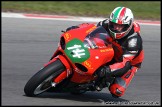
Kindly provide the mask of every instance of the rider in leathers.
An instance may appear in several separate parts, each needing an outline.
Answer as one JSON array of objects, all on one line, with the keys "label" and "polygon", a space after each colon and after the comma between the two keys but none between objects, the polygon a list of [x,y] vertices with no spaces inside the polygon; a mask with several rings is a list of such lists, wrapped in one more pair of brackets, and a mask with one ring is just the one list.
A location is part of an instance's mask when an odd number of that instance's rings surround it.
[{"label": "rider in leathers", "polygon": [[[141,67],[141,64],[144,58],[144,53],[142,43],[142,39],[140,35],[140,27],[138,23],[134,21],[134,17],[132,12],[129,8],[123,7],[116,7],[111,13],[109,18],[99,22],[96,26],[103,26],[106,30],[111,36],[109,39],[113,45],[115,55],[112,61],[108,64],[99,68],[96,73],[99,77],[98,81],[96,84],[96,89],[99,91],[104,87],[107,82],[109,82],[112,84],[107,84],[109,88],[108,88],[113,97],[120,97],[124,94],[126,89],[130,83],[130,82],[139,68]],[[78,26],[73,26],[66,29],[68,30],[76,28],[78,28]],[[109,81],[112,80],[114,81]]]}]

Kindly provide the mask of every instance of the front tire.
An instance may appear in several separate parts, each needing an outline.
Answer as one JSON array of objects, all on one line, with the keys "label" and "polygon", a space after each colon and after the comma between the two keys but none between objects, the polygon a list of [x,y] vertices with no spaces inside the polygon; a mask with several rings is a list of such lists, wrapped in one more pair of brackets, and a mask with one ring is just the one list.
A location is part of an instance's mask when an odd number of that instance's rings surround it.
[{"label": "front tire", "polygon": [[46,91],[50,88],[51,88],[51,83],[53,79],[54,78],[55,78],[60,74],[66,69],[65,67],[59,59],[55,61],[43,68],[34,75],[27,83],[24,88],[24,91],[27,96],[31,96],[29,97],[35,96],[42,93]]}]

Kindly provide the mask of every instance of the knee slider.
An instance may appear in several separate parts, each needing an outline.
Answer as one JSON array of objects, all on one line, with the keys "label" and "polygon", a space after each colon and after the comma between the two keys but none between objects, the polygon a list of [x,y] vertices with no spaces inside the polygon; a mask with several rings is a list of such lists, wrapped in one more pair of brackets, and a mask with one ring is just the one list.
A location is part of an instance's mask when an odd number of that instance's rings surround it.
[{"label": "knee slider", "polygon": [[112,84],[114,85],[111,85],[109,89],[111,94],[113,94],[117,96],[121,96],[124,95],[125,92],[125,88],[117,84]]}]

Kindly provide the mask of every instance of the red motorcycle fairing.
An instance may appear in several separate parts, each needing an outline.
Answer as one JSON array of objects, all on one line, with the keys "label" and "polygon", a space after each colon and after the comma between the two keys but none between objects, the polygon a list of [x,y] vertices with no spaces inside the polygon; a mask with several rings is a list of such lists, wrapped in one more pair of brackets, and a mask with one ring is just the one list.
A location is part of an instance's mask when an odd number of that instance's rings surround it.
[{"label": "red motorcycle fairing", "polygon": [[101,66],[111,61],[114,55],[114,51],[111,44],[108,41],[109,36],[105,30],[101,27],[99,28],[97,27],[93,24],[81,24],[79,28],[71,30],[62,34],[61,37],[60,43],[57,50],[56,51],[53,56],[54,60],[53,58],[50,62],[55,60],[55,58],[59,58],[64,65],[66,66],[66,70],[56,78],[54,80],[55,83],[59,83],[60,82],[65,78],[66,78],[71,74],[73,75],[70,80],[73,82],[78,83],[86,83],[95,79],[94,75],[93,75],[96,70]]},{"label": "red motorcycle fairing", "polygon": [[67,91],[75,94],[80,93],[82,93],[86,91],[92,91],[96,90],[95,87],[95,82],[97,78],[97,75],[94,75],[97,69],[111,61],[114,56],[114,51],[112,46],[111,41],[109,41],[110,37],[106,30],[102,27],[98,27],[93,24],[81,24],[78,28],[71,30],[68,31],[63,33],[60,38],[60,42],[57,49],[54,53],[49,62],[35,74],[31,77],[24,87],[24,91],[27,96],[35,96],[49,90],[56,91]]}]

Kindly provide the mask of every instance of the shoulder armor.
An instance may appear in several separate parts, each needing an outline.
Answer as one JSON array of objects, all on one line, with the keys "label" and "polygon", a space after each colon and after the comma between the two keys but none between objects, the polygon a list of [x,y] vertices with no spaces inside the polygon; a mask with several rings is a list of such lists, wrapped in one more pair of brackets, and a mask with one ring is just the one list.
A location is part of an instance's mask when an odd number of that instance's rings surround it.
[{"label": "shoulder armor", "polygon": [[137,22],[133,22],[134,30],[134,32],[140,33],[140,26]]},{"label": "shoulder armor", "polygon": [[107,25],[108,22],[109,24],[109,20],[107,19],[104,20],[99,22],[98,22],[97,26],[103,26]]},{"label": "shoulder armor", "polygon": [[128,37],[127,42],[127,49],[130,51],[135,51],[143,49],[142,48],[142,40],[140,36],[138,36],[138,33],[134,33]]}]

